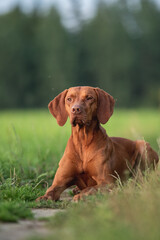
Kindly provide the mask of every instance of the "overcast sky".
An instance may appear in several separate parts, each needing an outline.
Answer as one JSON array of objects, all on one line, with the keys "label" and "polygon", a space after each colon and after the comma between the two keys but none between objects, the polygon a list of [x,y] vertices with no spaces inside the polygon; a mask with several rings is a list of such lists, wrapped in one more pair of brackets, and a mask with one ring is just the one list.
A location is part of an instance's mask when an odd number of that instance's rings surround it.
[{"label": "overcast sky", "polygon": [[[55,5],[60,11],[60,12],[63,17],[63,21],[68,25],[74,25],[74,18],[72,15],[72,10],[70,2],[74,2],[76,0],[0,0],[0,13],[5,13],[9,11],[17,5],[20,5],[22,9],[26,12],[28,12],[33,9],[34,5],[38,5],[45,9],[49,8],[51,5]],[[80,2],[81,12],[83,13],[83,17],[85,18],[89,18],[93,16],[95,12],[96,8],[96,2],[98,2],[98,0],[82,0],[78,2]],[[152,0],[156,2],[160,8],[160,0]],[[128,0],[132,4],[138,1],[139,0]],[[117,0],[106,0],[108,3],[116,1]]]},{"label": "overcast sky", "polygon": [[[19,4],[25,11],[29,11],[33,8],[36,3],[36,5],[40,5],[44,8],[48,8],[52,5],[56,5],[58,7],[63,11],[65,10],[66,11],[70,10],[71,3],[70,5],[71,0],[0,0],[0,12],[3,13],[7,12],[11,9],[16,5]],[[92,12],[95,4],[94,5],[95,0],[80,0],[82,8],[83,6],[83,11],[87,13]],[[108,0],[111,1],[115,1],[113,0]]]},{"label": "overcast sky", "polygon": [[[56,6],[60,11],[61,14],[63,18],[62,18],[65,25],[72,27],[72,26],[76,25],[72,10],[71,3],[71,1],[75,1],[73,0],[0,0],[0,15],[9,11],[17,5],[18,5],[24,10],[22,11],[28,12],[33,9],[35,5],[41,6],[42,9],[47,9],[52,5]],[[86,18],[90,18],[94,15],[96,8],[96,4],[95,4],[97,0],[81,0],[80,3],[81,11],[83,14],[84,19]],[[106,0],[109,1],[116,1],[114,0]]]}]

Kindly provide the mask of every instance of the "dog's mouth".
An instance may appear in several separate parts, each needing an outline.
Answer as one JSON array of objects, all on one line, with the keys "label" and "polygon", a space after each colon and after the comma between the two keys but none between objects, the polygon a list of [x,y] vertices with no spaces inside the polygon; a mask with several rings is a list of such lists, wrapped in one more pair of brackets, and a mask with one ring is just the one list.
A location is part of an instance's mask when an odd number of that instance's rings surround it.
[{"label": "dog's mouth", "polygon": [[81,127],[85,125],[85,121],[83,119],[76,117],[74,117],[71,121],[72,126],[75,127],[77,125],[79,125]]},{"label": "dog's mouth", "polygon": [[80,129],[81,128],[84,126],[89,126],[90,125],[90,121],[88,121],[87,116],[86,114],[78,114],[74,115],[70,115],[70,121],[72,126],[75,127],[77,125],[79,125]]},{"label": "dog's mouth", "polygon": [[72,117],[70,121],[72,126],[75,127],[77,125],[79,125],[80,129],[81,128],[85,126],[89,127],[91,123],[91,121],[87,120],[84,115],[83,117],[81,116],[74,116],[76,117]]}]

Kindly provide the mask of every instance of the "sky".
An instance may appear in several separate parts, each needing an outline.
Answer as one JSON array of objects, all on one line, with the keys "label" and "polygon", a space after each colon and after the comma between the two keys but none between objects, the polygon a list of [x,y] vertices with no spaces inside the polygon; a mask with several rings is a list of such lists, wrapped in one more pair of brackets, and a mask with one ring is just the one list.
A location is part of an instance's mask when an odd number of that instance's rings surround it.
[{"label": "sky", "polygon": [[[65,12],[66,11],[70,10],[70,6],[71,6],[70,2],[72,2],[75,0],[0,0],[0,13],[4,13],[7,12],[13,8],[14,6],[18,4],[19,5],[23,8],[24,11],[30,11],[37,3],[37,5],[41,5],[42,7],[47,9],[48,8],[52,5],[56,5],[60,10]],[[81,5],[83,9],[84,14],[90,14],[90,12],[94,11],[95,6],[94,2],[97,2],[94,0],[81,0]],[[113,0],[108,0],[111,1],[115,1]],[[76,0],[74,1],[76,2]]]},{"label": "sky", "polygon": [[[73,0],[0,0],[0,15],[9,11],[17,5],[18,5],[22,8],[24,12],[28,12],[32,10],[33,9],[35,5],[41,6],[42,9],[47,9],[52,5],[56,6],[59,10],[61,15],[62,15],[62,19],[63,23],[67,26],[72,26],[76,25],[71,5],[71,2],[80,2],[81,13],[83,14],[83,18],[86,19],[92,18],[92,16],[94,16],[96,9],[96,4],[99,0],[79,0],[81,1]],[[132,4],[138,1],[139,0],[127,0]],[[155,1],[158,5],[160,8],[160,0],[153,0],[151,1]],[[117,0],[105,0],[109,3],[116,1]]]},{"label": "sky", "polygon": [[[24,12],[29,12],[33,9],[35,5],[41,6],[42,9],[47,9],[51,6],[53,5],[57,7],[59,9],[60,13],[62,16],[62,20],[64,23],[64,24],[72,27],[73,26],[77,24],[74,21],[73,10],[72,12],[71,2],[76,2],[76,0],[0,0],[0,14],[3,14],[8,12],[12,9],[17,5],[18,5],[22,8]],[[95,4],[97,0],[81,0],[80,3],[81,11],[83,14],[83,18],[90,18],[95,15],[94,14],[96,10],[96,4]],[[115,1],[113,0],[106,0],[109,1]]]}]

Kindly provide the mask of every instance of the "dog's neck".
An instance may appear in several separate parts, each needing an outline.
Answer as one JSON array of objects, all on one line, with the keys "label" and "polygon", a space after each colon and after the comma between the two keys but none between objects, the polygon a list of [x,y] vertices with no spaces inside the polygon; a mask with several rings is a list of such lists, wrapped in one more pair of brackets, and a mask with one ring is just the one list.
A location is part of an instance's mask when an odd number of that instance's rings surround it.
[{"label": "dog's neck", "polygon": [[75,146],[79,145],[88,146],[91,144],[95,136],[95,132],[96,133],[99,131],[101,131],[101,127],[99,122],[96,118],[95,120],[90,123],[92,124],[86,125],[88,124],[81,126],[77,124],[77,125],[73,127],[72,125],[72,133],[71,137],[73,142]]}]

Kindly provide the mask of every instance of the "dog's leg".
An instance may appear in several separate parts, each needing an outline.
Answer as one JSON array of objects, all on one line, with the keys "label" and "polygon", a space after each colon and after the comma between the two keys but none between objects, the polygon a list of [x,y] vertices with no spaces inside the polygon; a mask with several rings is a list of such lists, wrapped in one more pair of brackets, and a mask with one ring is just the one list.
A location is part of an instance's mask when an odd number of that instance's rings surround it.
[{"label": "dog's leg", "polygon": [[43,200],[55,200],[55,201],[59,200],[61,193],[66,189],[72,185],[73,185],[72,180],[74,179],[70,177],[66,178],[68,177],[62,179],[64,180],[61,181],[54,181],[51,187],[48,188],[44,196],[42,196],[36,199],[36,201]]},{"label": "dog's leg", "polygon": [[36,199],[36,201],[43,200],[53,200],[57,201],[60,197],[60,194],[67,188],[73,185],[74,185],[75,177],[76,169],[75,171],[75,166],[71,164],[66,160],[65,164],[67,164],[67,166],[64,166],[62,163],[62,166],[60,165],[57,171],[51,187],[48,188],[44,196],[42,196]]},{"label": "dog's leg", "polygon": [[88,187],[95,186],[97,184],[96,181],[87,174],[86,173],[84,174],[79,175],[76,179],[75,184],[77,187],[76,186],[73,190],[73,194],[75,195],[80,193],[81,191],[82,190],[87,188]]},{"label": "dog's leg", "polygon": [[103,184],[98,184],[94,186],[90,187],[88,187],[84,189],[78,194],[77,194],[73,197],[73,201],[77,202],[78,201],[84,199],[88,196],[91,195],[95,195],[98,191],[102,193],[109,192],[111,192],[114,186],[113,183],[107,184],[109,183],[101,183]]},{"label": "dog's leg", "polygon": [[158,155],[151,147],[149,143],[144,141],[145,140],[137,140],[136,142],[136,146],[137,158],[135,160],[133,167],[135,169],[139,168],[138,167],[143,171],[149,168],[155,169],[156,166],[159,160]]}]

